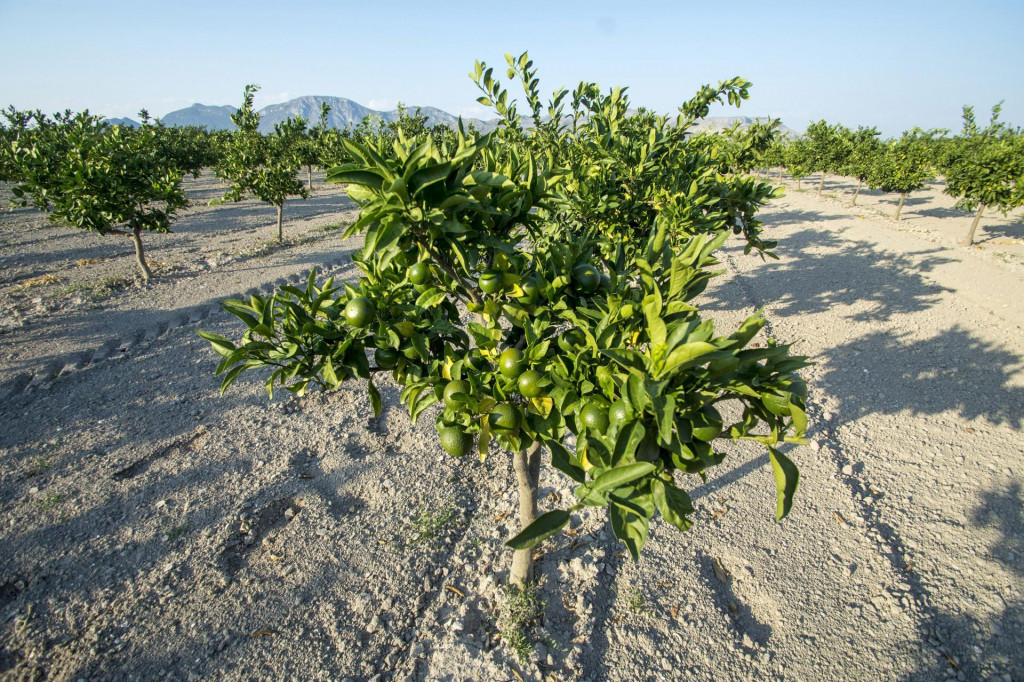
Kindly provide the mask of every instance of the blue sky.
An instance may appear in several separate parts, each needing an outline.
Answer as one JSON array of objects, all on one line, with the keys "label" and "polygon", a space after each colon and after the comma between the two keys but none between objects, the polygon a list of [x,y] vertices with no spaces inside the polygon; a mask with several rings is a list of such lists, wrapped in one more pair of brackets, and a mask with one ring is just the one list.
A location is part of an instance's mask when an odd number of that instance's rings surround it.
[{"label": "blue sky", "polygon": [[239,105],[245,83],[259,83],[258,107],[302,95],[341,95],[373,108],[390,109],[398,102],[434,106],[471,117],[485,115],[468,74],[477,58],[504,69],[504,53],[528,51],[538,67],[544,92],[585,80],[629,87],[634,104],[670,113],[702,84],[740,75],[755,83],[741,114],[778,116],[794,130],[820,118],[850,125],[876,125],[889,136],[913,126],[959,128],[961,105],[973,104],[985,114],[998,100],[1005,100],[1003,119],[1024,126],[1024,0],[1005,2],[866,2],[615,2],[544,2],[484,3],[371,1],[236,2],[135,0],[131,2],[0,0],[0,64],[0,104],[49,111],[86,108],[110,116],[134,116],[142,106],[157,116],[194,103]]}]

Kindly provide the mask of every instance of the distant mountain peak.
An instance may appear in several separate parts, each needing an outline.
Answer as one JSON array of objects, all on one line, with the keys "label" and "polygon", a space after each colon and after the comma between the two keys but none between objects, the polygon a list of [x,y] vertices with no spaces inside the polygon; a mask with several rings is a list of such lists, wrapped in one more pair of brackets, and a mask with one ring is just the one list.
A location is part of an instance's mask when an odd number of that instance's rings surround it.
[{"label": "distant mountain peak", "polygon": [[[322,103],[327,103],[331,107],[326,124],[333,129],[357,126],[364,118],[377,119],[386,123],[398,120],[400,112],[396,109],[388,111],[375,110],[343,97],[316,95],[307,95],[294,98],[285,102],[267,105],[258,111],[261,119],[259,128],[264,132],[272,131],[275,124],[280,123],[289,118],[300,117],[306,119],[312,126],[318,120]],[[235,126],[230,118],[237,108],[230,105],[209,105],[194,103],[189,107],[168,113],[162,119],[164,124],[174,126],[204,126],[211,130],[233,130]],[[716,130],[729,128],[735,123],[745,126],[768,117],[735,116],[707,117],[697,122],[695,129]],[[428,125],[443,124],[456,127],[459,118],[434,106],[403,106],[406,112],[412,114],[419,110],[422,115],[426,116]],[[486,121],[470,118],[463,120],[466,125],[472,124],[479,130],[485,133],[498,125],[497,119]],[[791,130],[783,126],[783,133],[795,135]],[[533,124],[527,119],[523,120],[528,126]]]}]

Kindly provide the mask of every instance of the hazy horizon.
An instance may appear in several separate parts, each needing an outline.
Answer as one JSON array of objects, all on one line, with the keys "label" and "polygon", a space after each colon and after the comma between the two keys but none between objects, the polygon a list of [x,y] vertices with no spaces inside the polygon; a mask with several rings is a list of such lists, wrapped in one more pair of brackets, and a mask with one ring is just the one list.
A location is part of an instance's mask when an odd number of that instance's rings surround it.
[{"label": "hazy horizon", "polygon": [[1024,126],[1024,86],[1018,68],[1024,61],[1024,5],[1018,2],[987,2],[968,8],[949,2],[860,3],[856,9],[819,3],[734,3],[727,7],[685,2],[638,2],[625,11],[620,3],[519,3],[512,9],[463,5],[461,10],[401,1],[382,6],[317,1],[289,11],[261,0],[244,3],[202,3],[191,0],[143,5],[117,1],[98,6],[59,1],[20,5],[0,0],[0,20],[8,29],[0,54],[7,68],[0,75],[0,106],[53,111],[86,109],[112,118],[136,118],[141,107],[158,117],[194,104],[239,106],[245,84],[258,83],[257,108],[306,95],[343,97],[375,110],[391,110],[401,101],[409,106],[432,106],[455,115],[487,119],[495,116],[475,101],[479,93],[469,78],[475,59],[485,60],[505,80],[504,52],[531,51],[545,96],[561,85],[571,89],[581,80],[629,87],[633,105],[671,114],[703,84],[738,76],[752,80],[751,99],[739,109],[716,107],[711,116],[774,116],[796,131],[821,118],[849,126],[876,125],[888,137],[915,126],[959,130],[962,105],[971,104],[986,121],[991,106],[1004,99],[1003,120]]}]

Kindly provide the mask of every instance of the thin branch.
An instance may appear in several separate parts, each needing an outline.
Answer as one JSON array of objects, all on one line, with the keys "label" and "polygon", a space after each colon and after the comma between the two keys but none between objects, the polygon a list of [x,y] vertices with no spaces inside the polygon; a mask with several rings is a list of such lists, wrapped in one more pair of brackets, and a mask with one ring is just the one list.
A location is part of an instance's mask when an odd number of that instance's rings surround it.
[{"label": "thin branch", "polygon": [[427,251],[432,256],[439,267],[462,287],[466,291],[467,295],[472,302],[478,305],[482,303],[473,289],[466,285],[465,281],[454,270],[429,244],[424,244]]}]

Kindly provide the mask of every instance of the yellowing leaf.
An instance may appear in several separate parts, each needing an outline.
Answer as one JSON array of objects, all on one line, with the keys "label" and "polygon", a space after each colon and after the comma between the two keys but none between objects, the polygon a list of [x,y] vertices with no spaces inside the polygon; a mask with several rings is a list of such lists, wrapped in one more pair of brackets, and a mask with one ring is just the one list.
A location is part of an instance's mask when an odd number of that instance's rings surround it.
[{"label": "yellowing leaf", "polygon": [[547,397],[531,398],[528,409],[532,412],[546,418],[552,411],[554,404],[553,399]]}]

